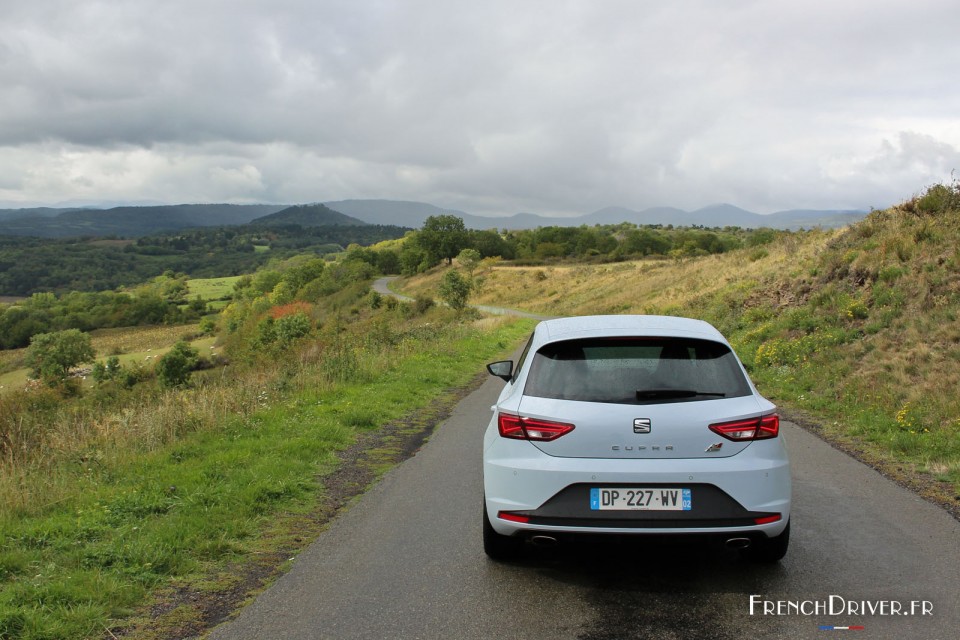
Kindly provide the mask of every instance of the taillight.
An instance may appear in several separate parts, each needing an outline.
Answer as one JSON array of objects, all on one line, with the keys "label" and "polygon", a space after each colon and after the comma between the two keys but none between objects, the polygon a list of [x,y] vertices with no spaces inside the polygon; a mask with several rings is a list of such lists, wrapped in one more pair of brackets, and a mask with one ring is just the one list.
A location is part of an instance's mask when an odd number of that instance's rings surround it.
[{"label": "taillight", "polygon": [[759,517],[755,518],[754,521],[756,525],[760,525],[773,523],[781,520],[782,516],[779,514],[775,514],[775,515]]},{"label": "taillight", "polygon": [[498,514],[498,518],[509,521],[518,523],[527,524],[530,520],[529,516],[513,513],[505,511],[499,511]]},{"label": "taillight", "polygon": [[709,426],[710,430],[730,440],[737,441],[748,441],[773,438],[778,436],[779,430],[779,417],[776,413],[754,418],[714,424]]},{"label": "taillight", "polygon": [[576,427],[572,424],[556,422],[518,416],[510,414],[500,413],[498,417],[498,425],[500,436],[507,438],[537,441],[552,441],[570,432]]}]

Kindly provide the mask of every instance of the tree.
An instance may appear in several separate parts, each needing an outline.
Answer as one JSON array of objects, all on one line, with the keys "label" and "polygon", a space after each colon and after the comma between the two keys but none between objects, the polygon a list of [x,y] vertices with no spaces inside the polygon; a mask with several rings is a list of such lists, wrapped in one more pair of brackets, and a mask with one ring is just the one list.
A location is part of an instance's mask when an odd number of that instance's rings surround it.
[{"label": "tree", "polygon": [[457,260],[461,267],[466,270],[470,279],[472,280],[474,271],[479,264],[482,257],[479,251],[471,248],[467,248],[462,250],[457,256]]},{"label": "tree", "polygon": [[465,308],[472,288],[470,281],[457,270],[451,270],[445,273],[439,287],[439,295],[451,308],[459,312]]},{"label": "tree", "polygon": [[469,236],[462,219],[452,215],[428,216],[416,238],[418,244],[436,263],[446,258],[448,265],[452,263],[453,258],[457,256],[461,250],[467,247],[469,242]]},{"label": "tree", "polygon": [[198,351],[182,340],[176,343],[167,354],[161,357],[156,366],[156,373],[162,386],[169,387],[185,386],[189,380],[190,373],[197,365],[199,358]]},{"label": "tree", "polygon": [[70,369],[82,363],[92,361],[95,355],[90,336],[76,329],[69,329],[62,331],[37,334],[32,337],[25,358],[26,365],[31,368],[33,376],[41,379],[47,384],[52,386],[65,380]]}]

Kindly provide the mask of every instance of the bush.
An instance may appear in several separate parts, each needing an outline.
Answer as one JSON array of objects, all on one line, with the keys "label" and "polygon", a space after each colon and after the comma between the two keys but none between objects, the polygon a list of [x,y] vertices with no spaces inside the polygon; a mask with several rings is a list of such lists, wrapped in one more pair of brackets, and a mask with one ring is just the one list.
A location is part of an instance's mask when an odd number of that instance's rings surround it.
[{"label": "bush", "polygon": [[92,374],[93,378],[98,385],[109,381],[116,380],[120,375],[122,370],[118,356],[112,356],[107,359],[106,364],[98,362],[93,365]]},{"label": "bush", "polygon": [[274,322],[273,332],[275,337],[282,347],[286,347],[295,340],[308,334],[311,329],[311,324],[309,319],[304,313],[295,313],[295,314],[284,316]]},{"label": "bush", "polygon": [[185,342],[179,340],[168,353],[161,357],[156,366],[156,373],[161,385],[168,388],[184,386],[189,382],[190,373],[196,368],[199,360],[197,350]]},{"label": "bush", "polygon": [[439,287],[439,295],[451,308],[459,312],[466,307],[472,288],[470,281],[458,271],[452,270],[444,274]]},{"label": "bush", "polygon": [[421,295],[417,295],[414,301],[414,309],[416,315],[421,315],[425,313],[435,305],[435,303],[433,299],[429,297]]}]

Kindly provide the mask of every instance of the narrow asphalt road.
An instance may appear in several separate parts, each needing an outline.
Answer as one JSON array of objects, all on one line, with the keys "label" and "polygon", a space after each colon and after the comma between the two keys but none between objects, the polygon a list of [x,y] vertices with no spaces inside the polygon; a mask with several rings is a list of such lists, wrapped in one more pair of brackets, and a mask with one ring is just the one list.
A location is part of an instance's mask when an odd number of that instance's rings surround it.
[{"label": "narrow asphalt road", "polygon": [[[470,305],[483,312],[495,315],[505,315],[542,320],[550,318],[550,316],[545,316],[508,308],[480,305]],[[397,278],[396,276],[388,276],[376,280],[373,284],[373,290],[382,295],[394,297],[402,301],[412,301],[414,298],[392,291],[389,287],[389,283]]]},{"label": "narrow asphalt road", "polygon": [[[211,632],[215,640],[358,638],[492,638],[612,640],[630,638],[823,638],[851,632],[857,638],[914,638],[956,640],[960,626],[958,571],[960,564],[960,522],[793,424],[783,423],[794,470],[793,540],[788,555],[778,566],[757,566],[744,562],[728,549],[688,545],[622,544],[588,548],[533,549],[525,561],[513,565],[490,562],[483,554],[481,540],[481,436],[502,382],[493,378],[464,400],[418,454],[390,472],[297,558],[292,570],[232,620]],[[882,608],[872,614],[800,615],[789,604],[816,614],[816,605],[864,609],[863,601]],[[926,606],[930,615],[888,615],[893,601],[920,614]],[[864,626],[860,631],[821,630],[821,626]],[[764,600],[781,609],[782,615],[764,615]],[[750,610],[751,595],[760,602]]]}]

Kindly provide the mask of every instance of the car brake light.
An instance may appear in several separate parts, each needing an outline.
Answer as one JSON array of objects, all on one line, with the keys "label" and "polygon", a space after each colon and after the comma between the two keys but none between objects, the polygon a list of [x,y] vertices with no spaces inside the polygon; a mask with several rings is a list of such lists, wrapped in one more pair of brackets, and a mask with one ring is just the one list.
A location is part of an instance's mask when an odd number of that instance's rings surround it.
[{"label": "car brake light", "polygon": [[779,432],[779,417],[776,413],[754,418],[709,425],[710,430],[730,440],[737,441],[748,441],[773,438],[777,437]]},{"label": "car brake light", "polygon": [[779,513],[775,515],[759,517],[754,519],[755,524],[758,525],[768,524],[780,521],[782,517]]},{"label": "car brake light", "polygon": [[498,427],[500,435],[506,438],[537,441],[552,441],[570,432],[576,427],[572,424],[556,422],[518,416],[510,414],[500,413],[498,417]]},{"label": "car brake light", "polygon": [[497,518],[509,521],[524,524],[529,523],[530,519],[529,516],[513,513],[505,511],[500,511]]}]

